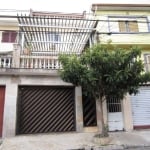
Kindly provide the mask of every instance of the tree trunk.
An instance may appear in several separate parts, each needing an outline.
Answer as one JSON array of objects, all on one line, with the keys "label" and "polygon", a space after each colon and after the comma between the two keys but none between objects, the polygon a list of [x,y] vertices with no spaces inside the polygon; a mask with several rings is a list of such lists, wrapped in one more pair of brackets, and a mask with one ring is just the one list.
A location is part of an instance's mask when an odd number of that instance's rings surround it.
[{"label": "tree trunk", "polygon": [[99,98],[100,104],[101,115],[99,116],[101,116],[101,120],[102,130],[101,136],[105,136],[103,137],[108,136],[108,132],[104,122],[103,109],[103,98]]}]

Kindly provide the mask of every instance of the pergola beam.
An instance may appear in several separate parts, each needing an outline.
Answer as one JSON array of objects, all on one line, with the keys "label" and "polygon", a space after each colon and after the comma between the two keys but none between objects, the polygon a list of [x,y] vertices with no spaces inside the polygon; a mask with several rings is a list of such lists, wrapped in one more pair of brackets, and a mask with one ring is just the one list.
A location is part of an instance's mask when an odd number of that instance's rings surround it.
[{"label": "pergola beam", "polygon": [[19,27],[30,27],[35,28],[33,27],[42,28],[50,28],[63,29],[69,29],[82,30],[92,30],[93,31],[97,29],[95,28],[90,28],[80,27],[70,26],[72,27],[66,26],[58,26],[44,25],[39,25],[25,24],[19,24]]},{"label": "pergola beam", "polygon": [[88,20],[83,18],[81,19],[58,18],[37,17],[23,16],[22,16],[18,16],[18,20],[20,29],[20,32],[24,33],[25,45],[26,46],[30,45],[31,49],[31,55],[34,54],[38,54],[47,55],[45,54],[57,55],[60,53],[65,53],[70,54],[72,53],[77,54],[81,54],[83,51],[91,35],[92,32],[93,34],[96,30],[96,20]]},{"label": "pergola beam", "polygon": [[29,43],[46,43],[59,44],[81,44],[79,45],[83,44],[83,45],[87,43],[74,42],[63,42],[49,41],[29,41]]}]

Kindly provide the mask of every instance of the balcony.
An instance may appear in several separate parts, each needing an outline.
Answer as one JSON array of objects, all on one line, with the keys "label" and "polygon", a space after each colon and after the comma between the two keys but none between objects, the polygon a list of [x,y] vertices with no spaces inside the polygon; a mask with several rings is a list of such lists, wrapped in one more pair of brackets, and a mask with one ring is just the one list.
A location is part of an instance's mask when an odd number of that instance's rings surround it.
[{"label": "balcony", "polygon": [[[58,60],[58,56],[42,56],[42,54],[40,55],[31,55],[24,53],[24,50],[21,50],[21,46],[17,44],[10,44],[13,49],[13,51],[12,51],[9,49],[7,49],[7,45],[5,48],[6,48],[6,51],[1,51],[0,56],[0,68],[11,68],[22,69],[20,68],[27,69],[54,69],[56,70],[61,69],[61,65]],[[1,49],[1,43],[3,46],[3,42],[2,44],[1,42],[0,47]],[[4,44],[6,45],[8,44]]]},{"label": "balcony", "polygon": [[[14,44],[14,51],[6,54],[1,53],[0,56],[0,75],[11,75],[9,74],[17,75],[21,74],[22,75],[55,75],[57,74],[57,70],[62,69],[61,63],[59,62],[58,57],[59,56],[48,56],[36,55],[38,56],[23,54],[23,51],[21,55],[21,46],[16,44]],[[150,63],[146,63],[144,62],[144,69],[146,72],[150,72]],[[144,59],[142,60],[144,61]]]},{"label": "balcony", "polygon": [[[59,54],[65,54],[69,55],[72,54],[79,55],[83,52],[85,47],[89,41],[90,37],[96,30],[97,21],[83,18],[58,18],[56,17],[52,18],[32,16],[17,16],[19,31],[18,35],[13,36],[10,44],[8,40],[8,34],[1,33],[1,35],[6,37],[0,38],[3,43],[0,43],[0,58],[0,74],[11,74],[16,75],[20,74],[25,75],[49,75],[50,72],[57,72],[58,69],[63,69],[58,59]],[[9,36],[13,35],[15,31],[12,31],[12,34]],[[14,41],[14,37],[16,38]]]},{"label": "balcony", "polygon": [[58,74],[57,70],[62,68],[62,67],[59,61],[57,56],[43,56],[21,55],[20,51],[20,46],[15,44],[14,45],[14,51],[8,54],[6,54],[0,53],[0,75],[37,75],[44,75],[49,76],[49,75],[53,76],[58,75]]},{"label": "balcony", "polygon": [[[14,44],[14,51],[10,52],[5,54],[6,53],[0,53],[0,68],[7,68],[24,69],[38,69],[55,70],[62,69],[62,67],[58,59],[58,56],[49,56],[35,55],[37,56],[31,55],[26,55],[28,54],[21,55],[20,50],[20,45]],[[144,63],[145,71],[150,71],[150,63],[146,63],[144,62]],[[143,62],[144,60],[143,58]]]}]

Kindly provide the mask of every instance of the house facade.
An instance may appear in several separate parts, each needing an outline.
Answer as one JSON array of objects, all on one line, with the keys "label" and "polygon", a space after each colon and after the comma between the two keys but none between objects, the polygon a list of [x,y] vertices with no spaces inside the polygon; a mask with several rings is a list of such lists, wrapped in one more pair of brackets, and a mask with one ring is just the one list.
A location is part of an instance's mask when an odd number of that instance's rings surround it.
[{"label": "house facade", "polygon": [[96,110],[95,103],[91,104],[92,109],[94,104],[94,110],[89,110],[87,102],[84,102],[84,107],[82,104],[82,92],[81,87],[76,87],[70,83],[67,83],[62,80],[59,75],[58,69],[61,69],[61,65],[58,60],[59,54],[73,54],[80,55],[86,46],[90,44],[90,38],[95,32],[95,28],[97,24],[97,20],[90,20],[86,18],[85,14],[66,14],[62,13],[36,12],[31,10],[25,15],[20,12],[20,15],[1,15],[0,18],[0,91],[0,137],[5,137],[14,136],[20,134],[48,133],[51,132],[81,132],[98,131],[96,119]]},{"label": "house facade", "polygon": [[[145,71],[149,71],[150,63],[149,65],[150,49],[150,42],[149,44],[150,38],[150,5],[146,4],[106,4],[100,3],[102,4],[92,4],[92,11],[95,18],[99,20],[97,27],[97,38],[98,42],[104,45],[110,42],[112,45],[124,48],[129,48],[133,46],[137,46],[141,48],[142,52],[141,59],[143,60],[145,67]],[[108,102],[107,107],[108,108],[105,117],[108,122],[109,129],[110,131],[121,130],[126,130],[126,131],[134,129],[141,129],[150,128],[150,115],[149,111],[150,105],[150,87],[148,84],[140,87],[139,92],[136,96],[132,95],[127,95],[125,99],[120,103],[116,100],[112,100]],[[108,106],[113,106],[113,108]]]},{"label": "house facade", "polygon": [[[65,82],[60,78],[58,70],[63,68],[58,60],[59,54],[74,54],[80,56],[86,47],[98,42],[104,45],[109,42],[113,45],[125,48],[129,48],[132,46],[139,46],[142,50],[142,59],[145,65],[145,71],[149,71],[150,51],[150,46],[149,42],[150,38],[150,10],[150,5],[118,4],[92,4],[92,16],[88,17],[85,13],[81,14],[72,14],[49,12],[40,12],[31,10],[26,12],[4,14],[0,15],[0,137],[6,137],[24,134],[46,133],[57,132],[97,132],[101,131],[100,102],[82,98],[82,87],[76,87],[70,83]],[[149,111],[150,105],[150,87],[148,84],[145,86],[141,86],[138,95],[134,96],[127,95],[123,102],[113,98],[106,104],[104,101],[104,115],[105,123],[108,123],[109,131],[117,131],[122,130],[129,131],[134,129],[150,127],[150,115]]]}]

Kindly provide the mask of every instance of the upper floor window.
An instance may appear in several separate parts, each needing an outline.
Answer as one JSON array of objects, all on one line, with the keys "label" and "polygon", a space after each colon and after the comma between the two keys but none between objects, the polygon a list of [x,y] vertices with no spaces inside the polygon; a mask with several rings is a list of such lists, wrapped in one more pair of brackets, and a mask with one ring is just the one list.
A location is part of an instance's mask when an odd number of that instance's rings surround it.
[{"label": "upper floor window", "polygon": [[[145,16],[141,17],[143,16],[108,16],[108,23],[106,26],[104,22],[103,21],[100,25],[102,31],[102,28],[105,33],[105,31],[107,32],[111,32],[111,33],[115,32],[116,34],[116,32],[121,33],[139,33],[144,32],[142,33],[149,32],[149,25],[148,27],[149,23],[148,18]],[[108,29],[108,30],[105,29],[109,28]]]},{"label": "upper floor window", "polygon": [[61,39],[60,34],[53,32],[48,32],[44,34],[41,34],[42,40],[44,41],[51,42],[55,42],[53,43],[57,42],[60,42]]},{"label": "upper floor window", "polygon": [[15,43],[17,35],[17,32],[13,31],[6,31],[2,32],[2,42],[11,43]]},{"label": "upper floor window", "polygon": [[52,41],[59,42],[60,40],[60,35],[57,33],[50,33],[48,34],[50,41]]},{"label": "upper floor window", "polygon": [[132,21],[128,20],[130,21],[122,20],[118,22],[119,24],[119,28],[120,32],[139,32],[138,25],[137,21]]},{"label": "upper floor window", "polygon": [[51,41],[55,42],[59,42],[60,40],[60,35],[57,33],[53,32],[49,32],[48,35],[48,39]]},{"label": "upper floor window", "polygon": [[150,72],[150,53],[146,53],[148,54],[144,54],[144,64],[145,70],[146,72]]}]

